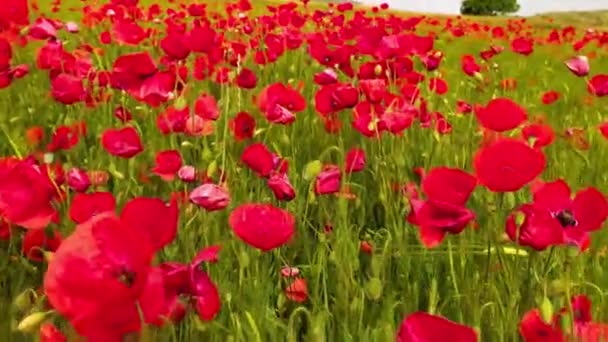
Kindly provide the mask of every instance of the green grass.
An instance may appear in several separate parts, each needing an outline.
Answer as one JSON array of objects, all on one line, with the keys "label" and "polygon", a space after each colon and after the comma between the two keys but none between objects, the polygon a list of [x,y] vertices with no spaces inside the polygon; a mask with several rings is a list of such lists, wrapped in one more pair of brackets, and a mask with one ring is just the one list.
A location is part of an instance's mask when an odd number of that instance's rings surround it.
[{"label": "green grass", "polygon": [[[441,136],[415,125],[401,137],[385,136],[382,140],[366,139],[351,128],[348,111],[341,114],[345,127],[339,135],[328,135],[314,109],[314,94],[318,88],[312,81],[314,73],[323,69],[302,49],[288,53],[272,65],[257,67],[250,58],[242,63],[258,74],[258,87],[251,92],[207,81],[190,83],[186,99],[191,106],[200,92],[212,93],[218,100],[222,112],[213,135],[203,138],[163,137],[156,127],[156,115],[162,110],[143,106],[121,92],[112,92],[109,102],[90,109],[82,105],[66,107],[50,99],[48,75],[34,68],[37,42],[15,52],[14,63],[27,63],[33,72],[0,93],[0,124],[4,135],[0,155],[25,155],[36,151],[25,140],[25,130],[34,125],[44,126],[47,137],[56,126],[86,120],[88,134],[75,148],[54,156],[67,168],[74,165],[91,170],[113,170],[111,190],[121,206],[130,198],[143,195],[167,198],[172,191],[185,190],[180,182],[165,183],[154,177],[147,185],[138,180],[139,170],[149,170],[158,151],[171,148],[179,149],[186,162],[204,170],[219,165],[226,171],[232,202],[230,208],[212,214],[191,206],[182,208],[178,238],[160,253],[159,260],[189,261],[200,248],[216,244],[224,246],[217,264],[206,267],[221,292],[222,309],[216,320],[204,324],[192,313],[179,325],[149,332],[148,339],[159,341],[393,341],[402,318],[417,309],[438,314],[479,329],[482,341],[513,341],[519,338],[517,327],[522,314],[539,305],[541,297],[548,296],[556,309],[565,305],[568,295],[582,292],[593,298],[594,321],[608,321],[606,254],[608,235],[604,230],[593,235],[592,248],[581,256],[563,247],[540,253],[529,251],[525,256],[509,254],[503,236],[505,219],[512,208],[531,199],[527,190],[501,197],[479,187],[467,206],[477,213],[479,230],[468,229],[460,236],[449,236],[440,247],[429,251],[419,243],[417,229],[404,221],[409,208],[407,200],[392,190],[393,184],[414,181],[413,167],[451,166],[471,171],[471,160],[480,142],[475,117],[455,114],[457,99],[484,104],[493,97],[506,96],[526,107],[531,117],[546,116],[558,135],[572,126],[586,129],[591,149],[579,152],[560,136],[546,151],[548,166],[542,178],[551,180],[562,177],[576,190],[592,185],[607,192],[608,146],[596,128],[605,117],[606,100],[601,99],[585,106],[586,84],[566,71],[562,61],[574,54],[569,45],[540,47],[528,58],[509,52],[508,41],[493,41],[507,47],[484,75],[487,83],[482,86],[462,73],[459,60],[463,54],[476,54],[491,44],[490,39],[472,36],[454,40],[442,32],[435,46],[446,54],[440,69],[425,76],[444,76],[451,89],[445,96],[432,95],[424,85],[421,94],[429,99],[429,107],[444,114],[453,126],[452,134]],[[277,203],[263,182],[239,163],[240,154],[247,143],[236,143],[228,131],[228,120],[241,110],[255,114],[260,129],[254,138],[290,161],[290,178],[298,197],[288,204]],[[244,202],[271,202],[292,212],[297,217],[297,234],[292,244],[270,253],[260,253],[237,239],[228,227],[229,210]],[[33,336],[14,331],[15,323],[23,317],[10,304],[17,294],[40,287],[45,265],[28,261],[20,255],[20,239],[18,234],[0,250],[0,335],[3,341],[33,340]],[[310,161],[341,164],[346,150],[356,145],[366,149],[368,160],[367,170],[344,179],[358,198],[354,200],[311,196],[311,183],[301,175]],[[301,80],[308,107],[291,127],[270,126],[251,103],[251,97],[272,82],[295,84]],[[120,126],[111,114],[117,105],[124,105],[132,110],[146,150],[128,163],[110,156],[102,149],[98,139],[103,129]],[[299,267],[308,282],[309,298],[304,304],[289,303],[282,293],[286,285],[278,271],[286,264]],[[128,51],[148,50],[158,56],[159,50],[148,42],[138,47],[103,46],[105,54],[92,57],[97,68],[109,68],[116,56]],[[103,25],[84,30],[80,36],[63,35],[68,51],[85,41],[96,46]],[[546,107],[539,98],[546,90],[558,90],[562,96],[558,102]],[[61,206],[62,224],[58,226],[66,236],[75,228],[66,216],[69,200]],[[600,57],[591,61],[594,71],[608,70],[605,51],[597,49]],[[372,256],[359,252],[360,240],[367,240],[375,247]],[[499,85],[503,79],[517,79],[517,90],[505,90]],[[332,234],[323,233],[326,222],[334,225]],[[67,326],[57,315],[52,320],[67,330]],[[591,25],[605,25],[603,21],[588,18]],[[491,18],[493,23],[505,23],[503,18]],[[534,32],[546,36],[545,27]],[[581,15],[576,23],[586,24]],[[582,53],[594,51],[590,46]]]}]

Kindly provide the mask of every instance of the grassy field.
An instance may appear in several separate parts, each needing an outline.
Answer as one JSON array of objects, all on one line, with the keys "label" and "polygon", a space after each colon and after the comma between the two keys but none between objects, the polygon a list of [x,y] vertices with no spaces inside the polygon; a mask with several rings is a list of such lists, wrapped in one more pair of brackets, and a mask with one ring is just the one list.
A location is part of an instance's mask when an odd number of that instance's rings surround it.
[{"label": "grassy field", "polygon": [[[300,5],[272,12],[254,0],[251,12],[242,8],[248,1],[214,3],[206,10],[167,1],[157,12],[148,0],[137,7],[120,0],[105,6],[66,1],[59,6],[40,1],[41,11],[30,9],[29,24],[0,11],[0,125],[3,142],[0,146],[0,239],[0,335],[2,341],[63,341],[85,336],[91,341],[447,341],[468,330],[459,341],[565,341],[570,337],[589,342],[607,338],[608,234],[601,228],[608,213],[603,194],[608,190],[608,130],[606,112],[608,57],[605,14],[550,14],[526,19],[423,16],[400,12],[340,11]],[[575,76],[564,63],[575,56],[587,56],[592,71]],[[561,178],[575,194],[586,189],[578,200],[569,201],[549,183]],[[422,311],[459,323],[459,327],[415,315]],[[593,302],[588,311],[579,294]],[[509,223],[520,228],[509,238]],[[492,109],[493,98],[504,102]]]}]

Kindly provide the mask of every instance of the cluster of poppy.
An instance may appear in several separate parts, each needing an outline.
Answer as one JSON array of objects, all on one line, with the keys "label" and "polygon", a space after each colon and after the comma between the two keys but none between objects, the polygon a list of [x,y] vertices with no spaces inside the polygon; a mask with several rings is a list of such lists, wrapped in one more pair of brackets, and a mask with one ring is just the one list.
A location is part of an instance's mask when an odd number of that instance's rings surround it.
[{"label": "cluster of poppy", "polygon": [[[314,111],[329,134],[340,134],[345,120],[364,138],[380,139],[386,134],[400,136],[415,124],[443,135],[453,132],[448,115],[432,110],[431,97],[447,94],[450,84],[438,72],[445,54],[435,48],[436,34],[418,35],[415,28],[421,23],[439,27],[439,19],[420,17],[376,16],[372,13],[388,9],[386,4],[367,12],[344,3],[321,11],[292,3],[268,7],[266,14],[254,16],[249,0],[227,3],[224,15],[212,14],[201,4],[180,5],[163,10],[157,3],[145,9],[135,0],[113,0],[101,6],[85,5],[81,24],[41,16],[30,23],[29,7],[39,14],[37,4],[14,0],[0,10],[0,88],[6,88],[28,75],[29,65],[13,65],[13,50],[32,41],[43,45],[36,52],[35,68],[48,74],[52,99],[64,105],[104,106],[118,93],[157,112],[156,127],[161,135],[207,136],[214,134],[216,122],[221,119],[221,99],[209,93],[200,93],[191,107],[186,99],[193,79],[257,92],[253,103],[265,125],[290,125],[309,111]],[[50,306],[70,322],[79,334],[91,340],[112,341],[141,330],[142,323],[156,325],[180,322],[190,308],[203,320],[212,320],[220,310],[220,293],[202,265],[217,262],[220,245],[203,249],[188,263],[169,261],[154,263],[157,253],[176,238],[181,204],[186,200],[209,212],[227,209],[233,204],[224,169],[218,178],[187,163],[178,149],[158,150],[150,172],[166,182],[180,181],[192,187],[186,194],[173,194],[170,199],[136,197],[129,200],[118,215],[114,194],[102,190],[110,177],[107,171],[64,166],[46,157],[71,150],[89,135],[86,120],[56,127],[45,140],[45,127],[33,126],[25,133],[28,142],[37,152],[28,157],[6,157],[0,161],[0,213],[3,239],[9,237],[16,226],[25,229],[22,251],[31,261],[48,261],[43,287]],[[418,228],[421,242],[430,249],[439,246],[448,234],[459,234],[475,221],[476,213],[466,205],[478,185],[496,193],[514,192],[530,186],[532,200],[515,208],[505,222],[505,233],[515,243],[540,251],[553,246],[576,245],[582,252],[589,246],[591,233],[600,229],[608,216],[608,203],[603,193],[592,187],[578,191],[573,199],[569,185],[562,178],[547,182],[540,179],[548,163],[543,150],[557,139],[552,127],[543,121],[530,119],[526,109],[508,97],[497,97],[483,105],[457,101],[456,115],[474,115],[484,136],[473,158],[473,172],[442,166],[420,171],[421,182],[406,185],[410,210],[407,221]],[[263,181],[278,203],[295,200],[298,195],[290,179],[289,160],[255,137],[257,117],[242,110],[228,121],[235,142],[245,142],[239,161]],[[287,245],[295,236],[297,219],[291,212],[271,203],[241,203],[232,208],[227,222],[236,236],[250,246],[265,252]],[[567,309],[546,320],[536,308],[523,317],[519,330],[525,341],[562,341],[572,337],[594,342],[608,335],[606,326],[591,321],[590,302],[584,295],[572,298],[573,325],[559,324]],[[608,34],[590,31],[576,41],[574,29],[554,30],[540,40],[518,33],[512,40],[504,28],[446,19],[444,28],[453,39],[468,31],[510,41],[510,50],[526,57],[534,52],[535,45],[571,42],[576,52],[592,42],[608,44]],[[418,312],[405,317],[397,334],[397,341],[477,341],[477,331],[439,316]],[[311,108],[303,92],[304,84],[259,84],[256,69],[272,64],[288,52],[303,50],[321,67],[313,74],[314,92]],[[365,149],[355,145],[345,153],[342,164],[309,164],[305,173],[314,183],[314,195],[353,196],[342,177],[365,170],[367,161]],[[112,109],[117,124],[102,131],[99,143],[110,156],[126,159],[137,158],[146,148],[136,118],[126,104]],[[465,55],[460,58],[461,72],[475,82],[488,83],[487,62],[504,51],[504,46],[492,45],[477,56]],[[161,51],[158,57],[144,50],[118,55],[107,70],[93,62],[93,57],[103,55],[104,48],[115,44],[136,47],[151,40]],[[284,294],[294,302],[306,302],[309,285],[296,267],[287,267],[280,271],[289,282]],[[69,52],[61,34],[79,35],[81,25],[92,27],[104,22],[109,29],[99,33],[99,42],[84,42]],[[598,74],[589,78],[586,86],[590,97],[608,96],[608,75]],[[565,61],[565,67],[578,77],[587,77],[591,71],[588,57],[580,55]],[[77,228],[65,239],[56,227],[64,223],[58,209],[69,200],[68,216]],[[66,338],[50,323],[40,328],[42,341],[62,341]],[[560,92],[548,91],[540,98],[546,106],[560,100]],[[522,33],[524,22],[509,21],[509,32]],[[574,128],[565,134],[584,146]],[[373,254],[372,245],[363,241],[361,250]],[[608,124],[602,124],[599,131],[608,138]],[[149,23],[162,24],[164,30],[154,29]],[[425,80],[430,94],[422,95]],[[53,11],[58,11],[61,3],[55,1]],[[504,89],[517,86],[504,81]],[[417,61],[424,70],[415,70]]]}]

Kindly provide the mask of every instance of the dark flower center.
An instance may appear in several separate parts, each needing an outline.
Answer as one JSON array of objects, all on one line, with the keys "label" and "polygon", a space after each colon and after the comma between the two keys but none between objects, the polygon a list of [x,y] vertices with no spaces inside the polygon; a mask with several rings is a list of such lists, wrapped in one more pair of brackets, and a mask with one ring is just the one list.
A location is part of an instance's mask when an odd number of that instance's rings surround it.
[{"label": "dark flower center", "polygon": [[242,131],[245,132],[251,132],[253,127],[248,123],[243,123],[242,127]]},{"label": "dark flower center", "polygon": [[578,223],[575,218],[573,212],[567,209],[556,214],[555,217],[559,222],[563,228],[571,227],[575,227]]},{"label": "dark flower center", "polygon": [[136,273],[125,268],[122,268],[117,275],[118,280],[129,288],[133,286],[136,277]]},{"label": "dark flower center", "polygon": [[540,337],[545,337],[549,336],[549,333],[545,330],[547,329],[542,328],[538,328],[536,331],[536,335]]}]

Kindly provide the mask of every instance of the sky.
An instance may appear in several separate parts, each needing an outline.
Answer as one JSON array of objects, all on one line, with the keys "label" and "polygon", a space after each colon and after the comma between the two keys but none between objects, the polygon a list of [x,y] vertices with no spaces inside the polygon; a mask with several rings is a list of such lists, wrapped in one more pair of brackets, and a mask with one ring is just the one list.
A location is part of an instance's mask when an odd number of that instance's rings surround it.
[{"label": "sky", "polygon": [[[582,11],[589,10],[608,9],[608,0],[519,0],[520,8],[519,15],[531,15],[546,12],[569,11]],[[383,2],[387,2],[392,8],[413,11],[452,14],[458,14],[460,8],[461,0],[363,0],[364,3],[377,4]]]}]

